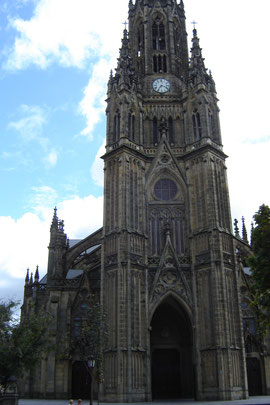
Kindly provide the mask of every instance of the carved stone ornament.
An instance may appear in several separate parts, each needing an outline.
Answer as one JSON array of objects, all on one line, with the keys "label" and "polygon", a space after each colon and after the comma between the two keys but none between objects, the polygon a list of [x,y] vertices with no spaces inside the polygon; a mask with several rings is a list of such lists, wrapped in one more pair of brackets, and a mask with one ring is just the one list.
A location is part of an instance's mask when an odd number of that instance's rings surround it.
[{"label": "carved stone ornament", "polygon": [[168,285],[170,286],[176,283],[178,277],[177,276],[176,272],[171,271],[167,271],[162,277],[163,282]]}]

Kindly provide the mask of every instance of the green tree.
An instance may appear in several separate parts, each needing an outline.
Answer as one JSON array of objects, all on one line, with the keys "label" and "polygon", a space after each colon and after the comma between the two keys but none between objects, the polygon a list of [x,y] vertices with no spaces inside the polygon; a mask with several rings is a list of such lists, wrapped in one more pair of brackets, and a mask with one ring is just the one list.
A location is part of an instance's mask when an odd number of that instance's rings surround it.
[{"label": "green tree", "polygon": [[76,333],[72,340],[72,350],[79,351],[81,358],[86,361],[91,358],[95,358],[97,371],[96,375],[99,382],[102,382],[104,378],[103,373],[103,351],[106,346],[108,334],[106,316],[98,299],[94,296],[92,296],[88,306],[85,306],[81,308],[79,323]]},{"label": "green tree", "polygon": [[49,333],[51,318],[44,310],[35,311],[33,307],[20,320],[17,314],[17,309],[19,304],[13,301],[5,302],[1,301],[0,305],[0,382],[4,387],[8,379],[11,375],[20,376],[24,370],[30,370],[41,358],[43,354],[52,348],[52,342]]},{"label": "green tree", "polygon": [[268,332],[270,325],[270,208],[266,205],[262,205],[254,216],[254,219],[256,224],[252,234],[252,239],[253,255],[249,258],[248,262],[251,268],[253,302],[254,307],[257,308],[257,312],[259,325],[259,334],[263,336]]}]

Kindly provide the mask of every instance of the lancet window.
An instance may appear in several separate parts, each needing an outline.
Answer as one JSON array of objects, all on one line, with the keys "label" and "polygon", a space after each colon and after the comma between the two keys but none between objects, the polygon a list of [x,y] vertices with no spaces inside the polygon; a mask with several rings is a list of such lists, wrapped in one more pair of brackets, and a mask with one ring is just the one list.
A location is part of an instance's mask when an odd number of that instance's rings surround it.
[{"label": "lancet window", "polygon": [[171,238],[171,241],[174,247],[177,254],[181,255],[185,253],[185,239],[186,235],[185,228],[185,222],[183,214],[183,211],[175,206],[170,208],[154,207],[150,210],[150,226],[149,233],[151,242],[149,251],[150,255],[155,256],[161,254],[165,244],[166,235],[166,231],[169,230]]},{"label": "lancet window", "polygon": [[153,69],[154,73],[166,73],[167,71],[167,62],[166,55],[162,55],[158,54],[160,55],[154,55],[153,58]]},{"label": "lancet window", "polygon": [[209,109],[208,113],[208,117],[209,129],[210,136],[214,138],[215,134],[215,131],[214,120],[212,112]]},{"label": "lancet window", "polygon": [[152,36],[153,46],[153,50],[165,50],[166,45],[165,36],[165,29],[164,24],[160,17],[157,17],[154,21],[152,27]]},{"label": "lancet window", "polygon": [[114,142],[117,142],[119,140],[120,136],[120,113],[117,109],[117,111],[114,117],[114,127],[113,134]]},{"label": "lancet window", "polygon": [[160,17],[156,17],[156,18],[153,23],[152,28],[152,38],[153,50],[156,51],[153,56],[153,69],[154,73],[166,73],[167,71],[167,59],[163,52],[164,51],[166,50],[166,45],[165,28],[164,23]]},{"label": "lancet window", "polygon": [[180,56],[180,31],[178,25],[175,24],[177,24],[175,21],[174,30],[174,40],[175,54],[178,56]]},{"label": "lancet window", "polygon": [[201,130],[201,123],[199,111],[195,110],[192,117],[193,126],[194,140],[196,141],[200,140],[202,135]]},{"label": "lancet window", "polygon": [[85,322],[87,318],[87,312],[89,308],[87,304],[86,303],[82,303],[84,304],[81,304],[79,309],[77,313],[75,315],[73,325],[73,334],[75,339],[78,339],[80,336],[81,331]]},{"label": "lancet window", "polygon": [[142,52],[144,48],[144,27],[143,23],[140,23],[138,29],[137,35],[138,49],[138,55],[139,57],[142,56]]},{"label": "lancet window", "polygon": [[128,121],[128,138],[133,141],[135,140],[135,117],[133,113],[131,112],[129,112]]}]

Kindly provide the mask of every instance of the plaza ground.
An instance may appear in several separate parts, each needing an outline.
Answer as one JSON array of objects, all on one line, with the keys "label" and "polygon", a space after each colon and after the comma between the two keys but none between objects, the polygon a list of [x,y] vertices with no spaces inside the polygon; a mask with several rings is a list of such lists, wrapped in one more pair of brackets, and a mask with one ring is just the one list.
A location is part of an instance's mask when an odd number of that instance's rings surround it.
[{"label": "plaza ground", "polygon": [[[212,402],[204,401],[183,400],[169,401],[154,401],[151,403],[147,402],[143,403],[138,403],[134,404],[130,403],[127,405],[150,405],[148,404],[157,405],[173,405],[177,404],[182,405],[188,405],[192,404],[196,405],[203,404],[205,405],[209,403],[211,405],[231,405],[233,404],[238,405],[244,404],[255,405],[266,404],[270,405],[270,396],[261,396],[257,397],[252,397],[248,400],[228,401],[210,401]],[[19,401],[19,405],[68,405],[69,400],[44,400],[36,399],[38,400],[32,399],[21,399]],[[83,400],[82,405],[89,405],[89,400]],[[74,399],[74,405],[77,405],[77,401]],[[93,405],[99,405],[95,400]],[[119,403],[117,404],[110,403],[109,405],[119,405]]]}]

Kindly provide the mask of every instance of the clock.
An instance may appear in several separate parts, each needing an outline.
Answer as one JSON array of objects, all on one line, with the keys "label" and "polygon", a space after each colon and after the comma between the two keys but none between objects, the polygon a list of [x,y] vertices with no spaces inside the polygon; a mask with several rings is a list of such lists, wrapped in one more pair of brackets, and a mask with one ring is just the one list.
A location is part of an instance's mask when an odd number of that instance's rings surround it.
[{"label": "clock", "polygon": [[161,78],[159,78],[153,81],[153,88],[156,92],[161,93],[166,93],[170,88],[170,83],[167,79]]}]

